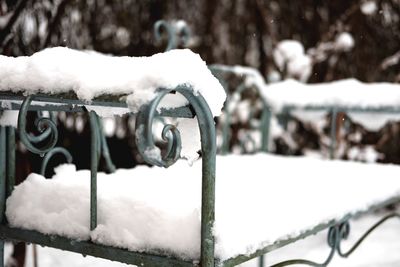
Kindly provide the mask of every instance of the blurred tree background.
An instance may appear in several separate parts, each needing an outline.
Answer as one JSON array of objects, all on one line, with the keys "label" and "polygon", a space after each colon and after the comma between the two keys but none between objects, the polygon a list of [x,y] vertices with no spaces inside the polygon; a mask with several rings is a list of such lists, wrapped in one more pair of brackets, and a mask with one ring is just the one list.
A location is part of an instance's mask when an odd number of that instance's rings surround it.
[{"label": "blurred tree background", "polygon": [[[353,77],[365,82],[400,82],[400,0],[337,0],[333,1],[311,0],[294,1],[288,0],[216,0],[177,1],[149,0],[145,1],[133,0],[116,1],[112,0],[0,0],[0,54],[11,56],[30,55],[47,47],[62,46],[78,49],[88,49],[120,56],[148,56],[165,50],[166,42],[155,42],[153,26],[157,20],[174,21],[185,20],[193,35],[188,46],[210,64],[242,65],[257,68],[267,81],[275,81],[287,78],[294,78],[308,83],[324,82]],[[339,139],[348,145],[337,158],[349,158],[348,153],[352,147],[374,146],[373,150],[386,155],[381,161],[400,163],[400,141],[400,124],[390,123],[378,132],[367,131],[362,126],[351,124]],[[307,149],[320,150],[325,137],[311,125],[291,119],[296,125],[290,133],[277,139],[275,153],[303,155]],[[134,145],[129,130],[128,118],[117,118],[117,132],[109,138],[111,153],[119,167],[129,167],[132,163]],[[71,145],[75,145],[78,156],[82,144],[77,143],[76,131],[79,119],[71,124],[64,120]],[[287,51],[297,51],[296,60],[288,59]],[[246,125],[233,126],[233,131],[237,133]],[[324,131],[329,134],[329,116]],[[363,137],[352,141],[355,134]],[[88,128],[82,132],[89,136]],[[131,140],[127,147],[126,139]],[[297,146],[290,147],[291,142]],[[340,118],[345,118],[343,113]]]},{"label": "blurred tree background", "polygon": [[[186,20],[194,35],[190,48],[200,54],[209,64],[214,63],[246,65],[258,68],[266,78],[278,72],[285,78],[284,70],[278,68],[273,59],[273,50],[281,40],[290,39],[298,40],[304,46],[306,53],[312,60],[312,72],[306,80],[310,82],[320,82],[352,77],[368,82],[377,81],[400,81],[400,0],[338,0],[332,1],[310,0],[295,1],[285,0],[274,1],[252,0],[215,0],[178,1],[150,0],[146,1],[132,0],[117,1],[109,0],[0,0],[0,54],[16,56],[29,55],[46,47],[57,46],[66,46],[79,49],[93,49],[100,52],[118,55],[143,56],[162,51],[164,47],[154,41],[152,27],[157,20]],[[354,43],[350,51],[331,46],[342,32],[349,33]]]}]

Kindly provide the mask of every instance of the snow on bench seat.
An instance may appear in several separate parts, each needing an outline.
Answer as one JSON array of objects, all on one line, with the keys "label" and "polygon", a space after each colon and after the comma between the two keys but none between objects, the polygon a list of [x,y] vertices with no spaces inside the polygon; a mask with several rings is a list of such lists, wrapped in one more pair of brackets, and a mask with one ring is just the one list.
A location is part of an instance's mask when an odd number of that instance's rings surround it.
[{"label": "snow on bench seat", "polygon": [[303,107],[318,106],[316,107],[329,106],[350,107],[369,108],[392,107],[400,107],[400,84],[388,83],[364,83],[354,79],[347,79],[332,82],[315,84],[306,84],[293,80],[287,80],[262,87],[262,94],[265,99],[274,109],[279,110],[285,106]]},{"label": "snow on bench seat", "polygon": [[[191,86],[195,92],[200,92],[206,100],[214,116],[218,116],[221,112],[226,95],[224,89],[208,69],[206,64],[198,55],[187,49],[179,50],[173,50],[148,57],[119,57],[102,54],[94,51],[81,51],[62,47],[46,48],[28,57],[9,57],[0,55],[0,92],[11,92],[16,93],[20,92],[26,95],[41,93],[54,94],[67,93],[73,91],[80,100],[90,101],[97,97],[104,95],[127,95],[126,102],[132,111],[136,112],[141,105],[150,101],[155,95],[155,90],[160,88],[171,89],[181,85]],[[173,96],[168,98],[161,103],[161,107],[169,108],[184,106],[187,102],[184,98]]]},{"label": "snow on bench seat", "polygon": [[[47,234],[55,234],[77,239],[86,240],[136,251],[173,255],[185,259],[198,259],[200,248],[201,163],[196,161],[191,168],[186,162],[179,161],[168,169],[143,166],[128,170],[119,170],[113,174],[98,173],[98,226],[93,232],[89,231],[89,193],[90,175],[88,170],[75,171],[75,165],[62,165],[57,168],[55,176],[51,179],[47,179],[37,174],[31,174],[22,184],[17,187],[7,201],[6,214],[10,226],[40,231]],[[261,247],[271,244],[278,240],[296,236],[301,233],[320,224],[368,209],[372,206],[400,196],[400,166],[323,160],[299,157],[283,157],[263,154],[245,156],[241,155],[217,156],[216,194],[216,220],[214,230],[216,238],[216,256],[221,259],[226,259],[237,255],[250,253]]]},{"label": "snow on bench seat", "polygon": [[[260,85],[262,96],[268,103],[274,111],[279,112],[285,107],[295,108],[289,112],[299,119],[306,122],[317,121],[324,117],[331,107],[354,109],[346,114],[354,121],[362,125],[367,129],[371,131],[377,131],[390,121],[400,121],[400,84],[379,82],[381,83],[364,83],[354,79],[347,79],[337,81],[317,84],[306,84],[293,80],[287,80],[269,85]],[[303,111],[304,108],[317,108],[321,110],[309,111],[311,110]],[[375,112],[371,111],[367,111],[374,108]],[[353,110],[358,108],[358,111]]]}]

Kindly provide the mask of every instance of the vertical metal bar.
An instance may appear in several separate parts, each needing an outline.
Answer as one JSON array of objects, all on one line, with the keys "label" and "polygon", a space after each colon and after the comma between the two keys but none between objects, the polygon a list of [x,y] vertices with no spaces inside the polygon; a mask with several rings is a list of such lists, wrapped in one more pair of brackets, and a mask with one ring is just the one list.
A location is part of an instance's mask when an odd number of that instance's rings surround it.
[{"label": "vertical metal bar", "polygon": [[267,105],[265,104],[262,112],[261,125],[262,142],[261,147],[261,151],[264,152],[268,152],[269,150],[268,146],[269,144],[270,127],[271,115],[271,111]]},{"label": "vertical metal bar", "polygon": [[12,127],[8,127],[6,128],[7,140],[7,171],[6,192],[6,197],[10,196],[14,188],[15,184],[15,162],[16,158],[15,157],[16,153],[15,138],[15,129]]},{"label": "vertical metal bar", "polygon": [[100,144],[98,136],[98,127],[97,120],[95,112],[91,111],[89,114],[90,119],[91,131],[91,170],[90,193],[90,229],[93,230],[97,227],[97,175],[98,165],[100,150]]},{"label": "vertical metal bar", "polygon": [[263,255],[259,257],[259,267],[263,267],[264,265],[264,259],[265,255]]},{"label": "vertical metal bar", "polygon": [[330,128],[331,141],[329,149],[329,155],[330,159],[334,159],[335,157],[336,138],[336,134],[337,124],[336,120],[337,118],[337,111],[336,109],[332,109],[331,114],[331,130]]},{"label": "vertical metal bar", "polygon": [[221,154],[226,154],[229,152],[230,136],[230,121],[231,117],[229,111],[228,109],[223,116],[222,131],[222,141]]},{"label": "vertical metal bar", "polygon": [[192,101],[188,98],[193,107],[195,108],[201,135],[202,151],[202,195],[201,218],[201,267],[215,267],[215,248],[213,229],[215,218],[215,187],[216,165],[216,143],[215,126],[211,112],[205,100],[201,97],[199,103],[196,101]]},{"label": "vertical metal bar", "polygon": [[[6,169],[7,165],[6,152],[6,131],[5,127],[0,126],[0,222],[3,223],[5,218],[4,213],[5,213],[6,189]],[[0,267],[4,267],[4,240],[0,240]]]},{"label": "vertical metal bar", "polygon": [[278,116],[279,122],[284,130],[287,131],[288,127],[289,120],[290,114],[290,112],[288,108],[284,106],[281,112]]}]

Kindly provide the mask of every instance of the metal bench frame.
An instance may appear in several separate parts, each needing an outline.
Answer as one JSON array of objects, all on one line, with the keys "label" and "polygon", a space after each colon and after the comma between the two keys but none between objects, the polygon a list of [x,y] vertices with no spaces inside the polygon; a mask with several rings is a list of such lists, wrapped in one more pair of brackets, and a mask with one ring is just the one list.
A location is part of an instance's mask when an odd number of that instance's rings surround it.
[{"label": "metal bench frame", "polygon": [[[213,117],[207,104],[202,96],[185,85],[174,89],[160,89],[157,96],[149,103],[142,106],[136,118],[136,140],[139,152],[148,163],[159,166],[167,167],[173,164],[180,157],[180,138],[179,131],[172,125],[164,125],[163,137],[168,149],[161,159],[149,158],[145,151],[155,146],[151,129],[156,116],[186,117],[197,118],[201,136],[202,174],[201,231],[201,250],[199,262],[185,261],[171,257],[134,252],[123,249],[97,244],[90,241],[79,241],[55,235],[48,235],[35,231],[9,227],[5,217],[5,206],[6,198],[11,194],[15,184],[15,167],[16,132],[13,127],[0,126],[0,267],[4,266],[4,240],[33,243],[93,256],[140,266],[186,267],[191,266],[212,267],[217,266],[228,267],[237,265],[324,230],[328,228],[328,244],[331,250],[326,260],[321,263],[317,263],[305,260],[291,260],[275,264],[274,267],[288,266],[294,264],[302,264],[312,266],[327,266],[331,261],[335,253],[343,257],[348,257],[370,233],[387,220],[391,218],[400,218],[398,214],[389,214],[370,228],[349,251],[343,252],[340,245],[342,240],[347,238],[350,230],[348,219],[362,214],[400,201],[400,198],[394,198],[373,207],[368,211],[347,215],[342,218],[318,225],[295,237],[279,240],[272,244],[260,249],[249,255],[241,255],[222,261],[214,256],[214,238],[212,231],[215,215],[215,194],[216,138],[215,127]],[[63,153],[69,163],[73,160],[64,148],[55,147],[58,135],[55,121],[41,116],[37,121],[36,125],[40,133],[37,137],[26,133],[26,112],[31,111],[52,111],[87,112],[86,105],[117,107],[127,107],[119,96],[104,96],[96,99],[89,103],[81,102],[74,94],[52,95],[45,95],[41,94],[28,96],[10,92],[1,92],[0,97],[0,112],[5,109],[19,110],[18,127],[17,131],[20,140],[29,151],[43,156],[42,174],[44,173],[47,163],[55,153]],[[104,136],[101,131],[99,119],[94,112],[89,112],[91,131],[91,157],[90,214],[90,230],[96,229],[97,223],[97,172],[100,156],[105,157],[107,166],[110,171],[114,170],[108,151]],[[157,111],[157,107],[164,95],[177,92],[181,94],[189,101],[189,106],[171,110],[165,110]],[[260,128],[263,138],[261,151],[267,151],[268,129],[271,116],[269,106],[264,102],[262,121]],[[159,23],[155,31],[159,31],[161,27],[169,27]],[[38,104],[32,101],[48,103]],[[263,257],[259,262],[263,266]],[[38,142],[45,145],[39,147]],[[2,104],[7,101],[7,105]]]},{"label": "metal bench frame", "polygon": [[[240,95],[247,90],[255,90],[261,103],[258,127],[254,130],[259,131],[261,135],[261,143],[259,147],[253,146],[255,151],[245,151],[245,144],[241,142],[242,151],[249,153],[268,152],[268,142],[270,134],[270,126],[272,115],[284,117],[284,124],[290,116],[290,112],[295,110],[310,111],[323,111],[330,112],[331,116],[330,134],[331,142],[329,146],[329,158],[334,160],[334,155],[336,143],[336,117],[339,112],[358,112],[356,113],[370,112],[388,114],[400,113],[400,108],[383,106],[378,108],[374,108],[351,106],[346,107],[340,106],[308,106],[304,107],[290,106],[284,106],[281,113],[274,114],[268,102],[262,97],[262,93],[259,84],[246,81],[247,78],[256,79],[263,82],[262,86],[268,86],[259,72],[255,69],[239,66],[245,72],[238,74],[236,67],[229,66],[218,64],[208,66],[214,75],[219,79],[225,90],[227,95],[227,99],[225,105],[223,122],[219,126],[221,132],[222,144],[218,153],[225,154],[230,153],[230,146],[229,142],[231,133],[232,114],[229,113],[235,109],[228,108],[235,100],[235,95]],[[349,219],[358,217],[366,213],[382,208],[391,204],[399,203],[400,197],[390,199],[373,207],[367,211],[345,216],[345,217],[323,224],[317,225],[304,233],[296,237],[278,241],[271,245],[259,250],[252,254],[245,256],[243,255],[226,261],[223,266],[233,266],[253,258],[259,256],[259,267],[265,266],[264,255],[271,251],[329,228],[327,240],[328,244],[331,250],[326,260],[322,263],[318,263],[302,259],[290,260],[275,264],[270,267],[279,267],[297,264],[312,266],[328,266],[336,252],[340,256],[346,258],[352,254],[371,232],[378,228],[383,223],[392,218],[400,218],[400,215],[396,213],[391,213],[385,216],[375,224],[368,230],[359,239],[347,252],[343,252],[340,245],[342,241],[347,238],[350,232],[350,228]],[[223,76],[227,74],[240,75],[243,81],[235,88],[231,89],[229,83]],[[256,112],[251,110],[249,119],[253,118]],[[247,140],[239,140],[242,142],[250,141],[256,143],[249,136]]]}]

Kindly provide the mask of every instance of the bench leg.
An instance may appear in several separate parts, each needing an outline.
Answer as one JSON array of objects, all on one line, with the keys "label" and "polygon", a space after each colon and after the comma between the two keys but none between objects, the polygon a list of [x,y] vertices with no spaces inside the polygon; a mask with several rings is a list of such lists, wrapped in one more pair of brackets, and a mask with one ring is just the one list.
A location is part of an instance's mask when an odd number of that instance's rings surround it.
[{"label": "bench leg", "polygon": [[263,267],[264,265],[264,255],[263,255],[259,257],[259,267]]},{"label": "bench leg", "polygon": [[[5,127],[0,127],[0,223],[4,223],[5,204],[6,196],[5,197],[6,191],[6,131]],[[4,240],[0,240],[0,267],[4,267]]]}]

